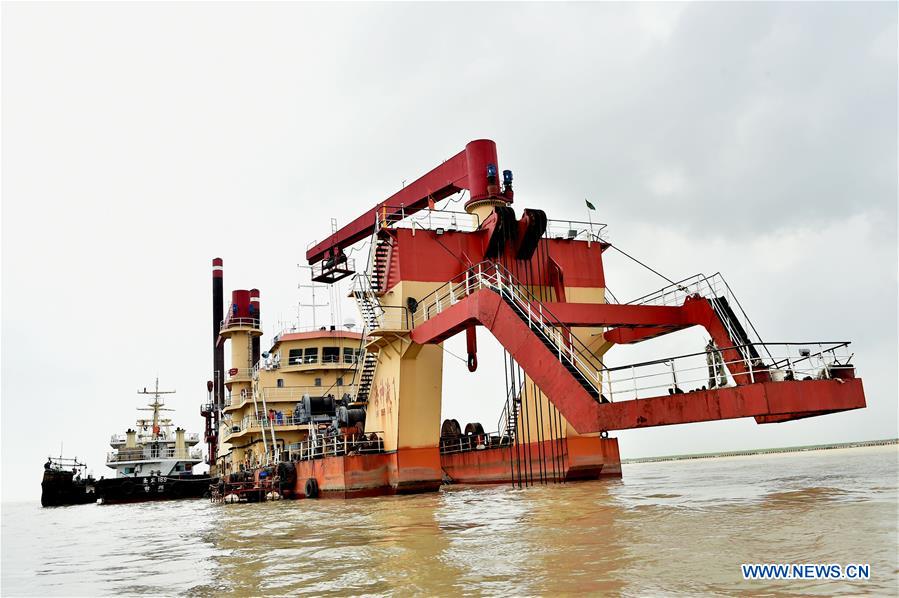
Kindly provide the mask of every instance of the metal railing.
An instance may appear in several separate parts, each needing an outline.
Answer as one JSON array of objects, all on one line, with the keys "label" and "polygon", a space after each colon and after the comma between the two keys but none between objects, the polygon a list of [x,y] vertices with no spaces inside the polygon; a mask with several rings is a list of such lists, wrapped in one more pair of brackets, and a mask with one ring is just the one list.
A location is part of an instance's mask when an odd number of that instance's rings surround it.
[{"label": "metal railing", "polygon": [[440,454],[451,454],[493,448],[508,447],[512,445],[514,441],[513,437],[509,434],[502,434],[499,432],[492,432],[476,435],[465,435],[449,438],[440,438]]},{"label": "metal railing", "polygon": [[327,258],[322,260],[311,266],[311,275],[313,279],[330,274],[341,274],[346,275],[355,272],[355,259],[343,255],[337,258]]},{"label": "metal railing", "polygon": [[[295,402],[299,401],[307,394],[313,397],[317,397],[331,394],[339,399],[344,393],[355,394],[355,384],[347,381],[344,385],[335,383],[329,386],[322,385],[318,386],[313,385],[299,386],[267,386],[259,391],[257,388],[256,400],[274,403]],[[253,396],[249,391],[245,397],[241,395],[235,398],[230,396],[225,399],[225,407],[239,408],[253,401]]]},{"label": "metal railing", "polygon": [[301,442],[288,445],[287,449],[290,461],[298,461],[316,459],[331,456],[380,453],[384,452],[383,432],[375,432],[367,435],[351,434],[341,434],[330,436],[316,436]]},{"label": "metal railing", "polygon": [[479,228],[480,222],[477,215],[463,212],[444,210],[421,209],[410,215],[406,214],[403,206],[384,206],[378,217],[379,227],[395,229],[405,228],[415,230],[449,231],[472,232]]},{"label": "metal railing", "polygon": [[[124,444],[127,440],[127,434],[113,434],[110,438],[110,444]],[[148,433],[137,433],[135,438],[138,442],[143,443],[152,441],[152,433],[146,432]],[[159,441],[168,442],[173,442],[175,439],[175,433],[170,433],[160,432],[158,439]],[[199,442],[199,433],[185,433],[184,436],[186,442]]]},{"label": "metal railing", "polygon": [[252,370],[255,376],[260,370],[265,371],[272,371],[278,369],[290,368],[314,365],[322,365],[330,367],[340,365],[354,365],[360,361],[363,357],[355,354],[351,355],[341,353],[340,355],[319,356],[300,356],[290,357],[286,360],[271,357],[256,364]]},{"label": "metal railing", "polygon": [[376,317],[377,324],[376,329],[398,330],[409,330],[411,322],[408,308],[404,306],[381,305],[382,312]]},{"label": "metal railing", "polygon": [[275,344],[285,335],[298,333],[321,332],[325,333],[334,332],[342,332],[342,329],[337,327],[336,324],[332,329],[331,325],[323,326],[313,326],[284,326],[278,333],[274,335],[271,341],[271,345]]},{"label": "metal railing", "polygon": [[255,372],[254,368],[231,368],[227,371],[226,382],[233,381],[242,378],[251,379],[256,372]]},{"label": "metal railing", "polygon": [[202,448],[187,449],[163,448],[155,449],[151,447],[145,447],[137,449],[122,449],[107,453],[107,463],[119,463],[137,461],[176,459],[193,460],[202,459]]},{"label": "metal railing", "polygon": [[[639,363],[601,369],[604,395],[611,401],[630,400],[762,382],[778,382],[796,380],[840,378],[853,369],[851,362],[853,355],[849,353],[849,342],[807,342],[803,343],[765,343],[765,347],[758,347],[774,357],[772,362],[754,361],[743,357],[726,361],[721,353],[746,346],[738,345]],[[732,364],[738,366],[736,373],[731,371]]]},{"label": "metal railing", "polygon": [[371,289],[369,276],[361,273],[356,276],[354,292],[354,296],[363,319],[366,335],[375,329],[398,330],[408,330],[412,324],[408,308],[404,306],[383,305]]},{"label": "metal railing", "polygon": [[241,327],[248,327],[261,330],[260,324],[260,320],[257,318],[228,317],[220,322],[220,331]]},{"label": "metal railing", "polygon": [[683,305],[686,298],[693,295],[697,295],[708,298],[721,296],[731,291],[719,272],[709,276],[698,273],[625,303],[629,305],[643,305],[676,306]]},{"label": "metal railing", "polygon": [[419,325],[482,288],[492,290],[511,302],[532,330],[551,344],[558,359],[563,362],[568,361],[579,371],[598,396],[601,383],[599,371],[605,366],[586,346],[525,287],[519,283],[504,267],[493,262],[481,262],[451,280],[420,300],[412,317],[412,327]]},{"label": "metal railing", "polygon": [[[682,306],[688,297],[697,295],[710,300],[725,299],[739,325],[747,335],[748,345],[756,345],[765,348],[763,341],[740,303],[723,277],[720,272],[709,276],[699,273],[671,284],[651,293],[627,302],[627,305]],[[724,315],[719,312],[719,316],[722,321],[730,338],[736,340],[741,336]],[[713,302],[712,307],[718,312],[721,308]]]},{"label": "metal railing", "polygon": [[588,241],[605,241],[607,224],[599,223],[568,220],[547,220],[547,226],[545,236],[551,239],[562,239]]},{"label": "metal railing", "polygon": [[232,407],[237,408],[241,407],[249,402],[252,402],[253,396],[251,391],[247,390],[245,394],[242,393],[234,395],[229,392],[228,396],[224,400],[224,407]]},{"label": "metal railing", "polygon": [[265,428],[266,430],[271,426],[295,426],[302,425],[299,418],[295,418],[290,414],[282,412],[282,417],[275,416],[271,419],[267,417],[245,417],[238,423],[231,422],[228,426],[231,434]]},{"label": "metal railing", "polygon": [[266,387],[262,389],[262,395],[267,402],[297,402],[306,394],[314,397],[323,395],[323,393],[332,394],[339,399],[343,393],[348,393],[352,395],[353,385],[349,384],[335,385],[331,387],[310,385],[300,386],[272,387]]}]

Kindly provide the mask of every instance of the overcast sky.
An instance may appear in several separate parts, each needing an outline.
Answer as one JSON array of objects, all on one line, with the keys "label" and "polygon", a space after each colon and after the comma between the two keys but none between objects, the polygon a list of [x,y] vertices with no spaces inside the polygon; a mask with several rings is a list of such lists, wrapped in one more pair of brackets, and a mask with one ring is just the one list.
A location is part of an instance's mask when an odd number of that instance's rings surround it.
[{"label": "overcast sky", "polygon": [[[87,460],[96,475],[111,473],[103,464],[109,436],[134,424],[137,391],[159,375],[163,386],[177,389],[175,422],[201,433],[199,410],[211,368],[210,259],[224,257],[226,289],[259,287],[267,333],[294,310],[304,248],[328,232],[330,217],[343,224],[477,138],[495,139],[501,167],[515,171],[517,208],[540,207],[552,218],[586,218],[582,199],[589,197],[615,243],[674,278],[722,271],[765,340],[851,340],[870,406],[864,410],[768,427],[741,420],[618,433],[623,457],[896,437],[897,431],[897,4],[875,4],[369,4],[2,4],[2,500],[38,497],[42,460],[60,450]],[[461,363],[447,356],[444,414],[494,427],[503,400],[499,358],[481,330],[480,372],[470,376]],[[664,284],[609,252],[606,263],[608,284],[619,297],[634,297]],[[687,334],[663,347],[673,353],[701,350],[701,338]],[[447,345],[462,354],[460,338]]]}]

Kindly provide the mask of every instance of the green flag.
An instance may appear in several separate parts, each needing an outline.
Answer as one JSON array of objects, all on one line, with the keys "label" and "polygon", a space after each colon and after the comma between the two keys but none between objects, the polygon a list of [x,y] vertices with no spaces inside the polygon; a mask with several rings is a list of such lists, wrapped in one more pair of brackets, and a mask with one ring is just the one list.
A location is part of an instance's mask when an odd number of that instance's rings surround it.
[{"label": "green flag", "polygon": [[594,205],[585,198],[585,202],[588,209],[593,210],[595,211],[596,209]]}]

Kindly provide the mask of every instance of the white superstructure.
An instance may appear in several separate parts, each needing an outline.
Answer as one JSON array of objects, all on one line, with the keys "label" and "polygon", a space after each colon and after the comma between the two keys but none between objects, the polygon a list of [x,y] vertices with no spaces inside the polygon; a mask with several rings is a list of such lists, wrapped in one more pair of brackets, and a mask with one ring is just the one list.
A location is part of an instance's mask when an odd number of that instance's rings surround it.
[{"label": "white superstructure", "polygon": [[147,407],[139,408],[140,411],[152,411],[152,418],[139,418],[136,423],[136,429],[128,429],[125,434],[112,435],[110,445],[114,450],[107,455],[106,466],[116,470],[116,477],[169,476],[192,472],[192,468],[203,461],[202,447],[195,447],[200,441],[199,435],[195,433],[189,434],[179,427],[172,430],[172,419],[159,417],[162,411],[172,411],[164,406],[162,395],[174,393],[176,391],[160,391],[157,378],[155,389],[138,391],[140,395],[149,395],[153,397]]}]

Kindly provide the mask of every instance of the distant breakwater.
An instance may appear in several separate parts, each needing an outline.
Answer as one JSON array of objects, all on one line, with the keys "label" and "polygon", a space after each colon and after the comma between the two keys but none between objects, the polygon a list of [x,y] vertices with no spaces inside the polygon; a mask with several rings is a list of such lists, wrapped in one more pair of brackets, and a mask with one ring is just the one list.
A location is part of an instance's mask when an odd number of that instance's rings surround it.
[{"label": "distant breakwater", "polygon": [[646,457],[626,459],[622,459],[622,464],[629,464],[697,459],[774,454],[853,448],[884,446],[899,444],[899,438],[876,440],[829,444],[786,447],[721,452],[677,455]]}]

